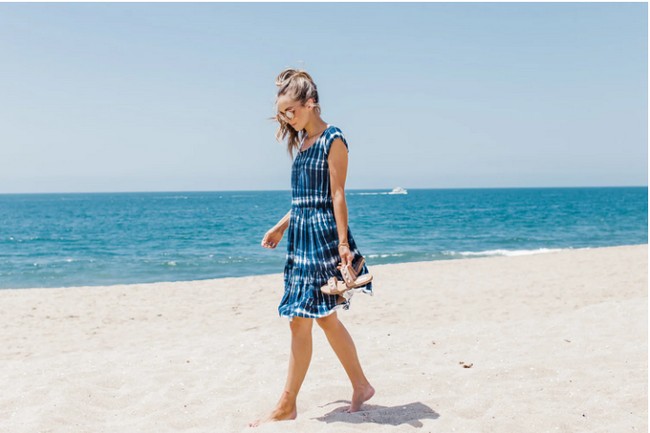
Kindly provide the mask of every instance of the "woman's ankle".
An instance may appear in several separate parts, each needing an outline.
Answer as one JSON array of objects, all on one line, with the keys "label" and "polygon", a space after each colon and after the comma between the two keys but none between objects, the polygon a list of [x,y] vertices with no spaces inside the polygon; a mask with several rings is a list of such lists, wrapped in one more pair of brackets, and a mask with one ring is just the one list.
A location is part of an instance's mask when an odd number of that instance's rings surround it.
[{"label": "woman's ankle", "polygon": [[296,406],[297,395],[285,390],[282,394],[277,404],[278,408],[287,409],[291,410],[295,408]]},{"label": "woman's ankle", "polygon": [[354,390],[363,390],[372,387],[368,380],[364,378],[365,379],[361,380],[357,383],[353,383],[352,386]]}]

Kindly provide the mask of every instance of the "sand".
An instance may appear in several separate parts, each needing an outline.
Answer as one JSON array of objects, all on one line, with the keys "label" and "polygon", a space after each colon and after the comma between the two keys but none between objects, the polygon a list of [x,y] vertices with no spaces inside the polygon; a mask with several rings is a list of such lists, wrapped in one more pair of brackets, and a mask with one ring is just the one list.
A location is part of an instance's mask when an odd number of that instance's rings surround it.
[{"label": "sand", "polygon": [[288,319],[277,317],[277,306],[283,290],[282,274],[186,282],[69,288],[0,290],[1,337],[0,358],[0,432],[29,432],[305,432],[406,431],[429,432],[647,432],[648,245],[568,250],[516,257],[496,257],[373,266],[375,296],[355,294],[350,310],[337,313],[353,335],[365,373],[378,392],[357,414],[344,413],[352,393],[346,376],[319,327],[314,325],[313,359],[298,401],[298,419],[248,429],[247,423],[272,409],[285,381],[289,348]]}]

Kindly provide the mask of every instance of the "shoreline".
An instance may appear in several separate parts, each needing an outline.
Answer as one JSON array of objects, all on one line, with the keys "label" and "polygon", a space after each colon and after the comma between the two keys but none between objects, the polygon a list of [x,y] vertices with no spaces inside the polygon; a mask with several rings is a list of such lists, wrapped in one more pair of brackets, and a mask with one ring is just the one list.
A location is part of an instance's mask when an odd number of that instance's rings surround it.
[{"label": "shoreline", "polygon": [[[535,250],[526,250],[531,253],[507,255],[505,254],[466,256],[455,258],[401,262],[391,263],[376,265],[369,264],[368,266],[373,269],[382,267],[399,265],[414,264],[422,264],[442,262],[444,263],[468,260],[526,257],[559,253],[566,251],[575,251],[590,250],[644,246],[648,247],[647,243],[640,244],[630,244],[611,246],[568,248],[549,248],[548,251],[540,251],[548,248],[542,248]],[[283,275],[282,271],[273,273],[259,274],[192,280],[187,280],[144,282],[137,282],[106,284],[89,285],[59,286],[54,287],[0,288],[0,294],[4,291],[39,290],[53,290],[76,289],[84,288],[92,290],[92,289],[113,287],[158,285],[163,284],[181,284],[217,282],[223,280],[257,277],[265,277]]]}]

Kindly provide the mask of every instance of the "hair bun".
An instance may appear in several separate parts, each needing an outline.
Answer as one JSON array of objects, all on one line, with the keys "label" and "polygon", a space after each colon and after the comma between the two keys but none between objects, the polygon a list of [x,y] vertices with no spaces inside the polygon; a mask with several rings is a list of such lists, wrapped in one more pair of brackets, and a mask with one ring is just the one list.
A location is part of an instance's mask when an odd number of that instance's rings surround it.
[{"label": "hair bun", "polygon": [[301,72],[296,69],[292,68],[288,68],[284,70],[277,76],[276,81],[276,86],[280,87],[281,86],[289,80],[300,73]]},{"label": "hair bun", "polygon": [[304,70],[297,69],[293,68],[286,68],[277,76],[276,81],[276,86],[281,87],[286,84],[287,81],[293,79],[300,77],[307,79],[309,81],[313,81],[312,77]]}]

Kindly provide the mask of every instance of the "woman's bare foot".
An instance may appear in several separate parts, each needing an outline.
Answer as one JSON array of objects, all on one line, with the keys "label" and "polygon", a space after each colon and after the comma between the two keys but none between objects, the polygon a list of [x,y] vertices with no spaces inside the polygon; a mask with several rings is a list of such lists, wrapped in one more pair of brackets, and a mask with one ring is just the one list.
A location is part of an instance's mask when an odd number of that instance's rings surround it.
[{"label": "woman's bare foot", "polygon": [[346,411],[350,413],[359,411],[363,403],[371,398],[375,393],[374,389],[369,383],[365,386],[354,389],[351,403],[350,408]]},{"label": "woman's bare foot", "polygon": [[276,421],[287,420],[294,420],[297,416],[297,410],[295,405],[291,406],[282,406],[278,405],[271,413],[264,418],[261,418],[250,423],[249,422],[249,427],[256,427],[263,423]]}]

